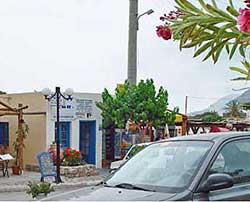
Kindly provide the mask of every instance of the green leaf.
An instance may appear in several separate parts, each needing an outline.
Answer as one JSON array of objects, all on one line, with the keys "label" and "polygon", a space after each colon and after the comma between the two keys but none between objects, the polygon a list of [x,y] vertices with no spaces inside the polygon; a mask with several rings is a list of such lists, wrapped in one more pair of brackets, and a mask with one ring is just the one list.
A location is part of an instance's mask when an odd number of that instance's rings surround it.
[{"label": "green leaf", "polygon": [[188,41],[192,34],[195,29],[196,25],[193,26],[188,29],[187,28],[183,34],[183,36],[182,39],[183,37],[183,42],[182,46]]},{"label": "green leaf", "polygon": [[177,30],[175,30],[175,34],[177,35],[182,32],[184,31],[184,29],[191,27],[197,24],[194,22],[188,22],[190,23],[182,24],[183,25],[179,26]]},{"label": "green leaf", "polygon": [[232,79],[232,81],[246,81],[247,80],[246,77],[240,77]]},{"label": "green leaf", "polygon": [[182,48],[188,48],[193,47],[203,42],[209,41],[209,40],[213,39],[214,36],[212,35],[206,35],[208,36],[204,36],[200,38],[197,37],[199,36],[193,37],[196,39],[194,40],[190,43],[184,45]]},{"label": "green leaf", "polygon": [[212,1],[212,5],[216,8],[218,8],[216,3],[215,0],[210,0]]},{"label": "green leaf", "polygon": [[180,2],[184,7],[190,10],[199,14],[203,15],[203,12],[199,9],[197,8],[192,4],[186,0],[176,0],[176,3]]},{"label": "green leaf", "polygon": [[233,9],[234,7],[232,0],[229,0],[230,5]]},{"label": "green leaf", "polygon": [[245,58],[245,49],[243,43],[241,46],[240,44],[239,51],[241,55],[241,56]]},{"label": "green leaf", "polygon": [[[227,41],[226,39],[225,41],[223,41],[219,43],[210,50],[210,51],[203,60],[203,61],[207,60],[211,55],[213,59],[216,64],[218,58],[216,58],[216,53],[218,50],[220,55],[221,49],[221,45],[222,47],[222,49]],[[217,57],[219,57],[218,55]]]},{"label": "green leaf", "polygon": [[236,39],[234,44],[231,50],[229,58],[231,60],[239,44],[238,43],[237,39]]},{"label": "green leaf", "polygon": [[206,3],[202,0],[198,0],[202,8],[206,10],[208,13],[209,11],[206,6]]},{"label": "green leaf", "polygon": [[249,62],[245,60],[246,61],[243,61],[241,62],[246,70],[247,71],[247,75],[246,73],[248,80],[250,77],[250,63]]},{"label": "green leaf", "polygon": [[227,42],[227,40],[226,40],[222,42],[218,47],[215,54],[214,58],[214,62],[215,64],[218,60],[221,53],[223,49],[223,48]]},{"label": "green leaf", "polygon": [[211,46],[213,42],[211,41],[205,44],[196,51],[193,57],[197,57],[198,56],[205,51],[210,47],[211,47]]},{"label": "green leaf", "polygon": [[231,6],[228,6],[226,9],[229,13],[235,17],[238,17],[240,14],[238,11]]},{"label": "green leaf", "polygon": [[249,73],[247,71],[242,69],[243,68],[237,67],[230,67],[229,66],[230,70],[246,75]]},{"label": "green leaf", "polygon": [[211,11],[217,14],[222,17],[231,22],[236,22],[236,19],[232,17],[223,11],[212,6],[208,4],[206,5],[208,9],[208,11],[209,9],[211,13]]},{"label": "green leaf", "polygon": [[226,47],[225,45],[227,53],[230,54],[230,49],[229,44],[226,44]]}]

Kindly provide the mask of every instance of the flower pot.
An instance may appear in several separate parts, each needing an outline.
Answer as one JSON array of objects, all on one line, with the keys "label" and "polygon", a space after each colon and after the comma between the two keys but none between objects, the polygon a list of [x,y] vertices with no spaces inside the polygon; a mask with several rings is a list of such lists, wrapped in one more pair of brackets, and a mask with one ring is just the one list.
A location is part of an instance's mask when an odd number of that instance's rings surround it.
[{"label": "flower pot", "polygon": [[13,166],[12,167],[12,171],[13,175],[20,175],[21,174],[20,169],[20,167],[16,165],[15,165]]},{"label": "flower pot", "polygon": [[[53,146],[49,148],[48,152],[52,154],[52,156],[54,164],[56,164],[56,154],[57,156],[56,151],[56,146],[53,145]],[[64,156],[63,155],[63,151],[60,147],[60,159],[62,163]]]},{"label": "flower pot", "polygon": [[102,168],[108,168],[108,164],[107,160],[102,160]]}]

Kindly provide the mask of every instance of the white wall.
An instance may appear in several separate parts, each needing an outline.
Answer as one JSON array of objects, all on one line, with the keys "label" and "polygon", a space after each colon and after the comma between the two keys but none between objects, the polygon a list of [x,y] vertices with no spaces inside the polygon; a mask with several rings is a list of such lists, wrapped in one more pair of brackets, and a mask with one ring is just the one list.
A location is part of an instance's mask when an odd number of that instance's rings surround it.
[{"label": "white wall", "polygon": [[[80,121],[86,121],[86,120],[90,121],[95,120],[96,122],[96,166],[97,168],[101,168],[102,164],[102,131],[100,130],[99,129],[102,122],[101,111],[96,107],[95,102],[97,101],[101,101],[101,95],[99,94],[85,93],[74,93],[73,98],[74,99],[89,99],[93,100],[92,116],[90,118],[84,117],[65,118],[61,118],[60,121],[70,121],[71,123],[70,145],[73,148],[79,150],[79,142],[80,136],[79,138],[80,133],[79,129]],[[52,113],[54,113],[52,109],[51,111],[51,106],[47,105],[47,125],[47,136],[46,141],[47,139],[46,146],[48,150],[50,144],[54,141],[55,121],[55,120]]]}]

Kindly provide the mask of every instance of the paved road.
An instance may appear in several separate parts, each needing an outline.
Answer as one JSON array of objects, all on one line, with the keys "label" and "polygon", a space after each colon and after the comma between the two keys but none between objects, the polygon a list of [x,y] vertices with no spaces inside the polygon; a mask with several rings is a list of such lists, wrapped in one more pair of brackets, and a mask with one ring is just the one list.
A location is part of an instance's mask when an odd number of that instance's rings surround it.
[{"label": "paved road", "polygon": [[[33,200],[31,196],[28,195],[24,192],[8,192],[4,193],[0,193],[0,201],[31,201]],[[63,189],[57,190],[49,195],[47,196],[49,197],[63,194],[69,192],[73,192],[71,191],[75,189],[70,189],[66,188],[68,189]]]},{"label": "paved road", "polygon": [[43,199],[43,201],[67,201],[72,200],[70,201],[75,201],[79,200],[79,195],[81,195],[81,196],[88,193],[93,191],[93,187],[87,187],[83,188],[69,191],[65,191],[63,194],[62,192],[54,195],[52,197],[52,195],[48,197]]},{"label": "paved road", "polygon": [[25,193],[23,192],[9,192],[7,193],[0,193],[0,200],[3,201],[28,201],[33,199]]}]

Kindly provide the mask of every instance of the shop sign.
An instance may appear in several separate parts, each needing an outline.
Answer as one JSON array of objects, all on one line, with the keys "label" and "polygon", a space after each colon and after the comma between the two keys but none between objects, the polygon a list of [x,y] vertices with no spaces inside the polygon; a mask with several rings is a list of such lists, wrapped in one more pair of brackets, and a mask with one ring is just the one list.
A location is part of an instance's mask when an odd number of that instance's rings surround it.
[{"label": "shop sign", "polygon": [[89,99],[76,99],[76,111],[75,115],[78,117],[90,118],[92,116],[93,112],[93,100]]},{"label": "shop sign", "polygon": [[[93,114],[93,105],[94,101],[90,99],[84,99],[76,98],[72,100],[66,100],[60,99],[60,119],[69,119],[71,120],[75,118],[90,118]],[[56,104],[55,99],[52,99],[49,103],[53,119],[57,118],[56,117]]]},{"label": "shop sign", "polygon": [[[60,119],[66,119],[70,119],[70,120],[74,118],[75,116],[75,108],[74,99],[72,100],[68,100],[60,99],[59,105],[60,113],[59,111]],[[56,119],[56,103],[55,99],[52,99],[49,103],[51,111],[51,116],[52,114],[53,119]]]}]

